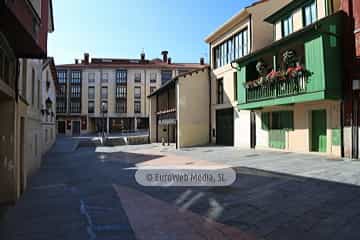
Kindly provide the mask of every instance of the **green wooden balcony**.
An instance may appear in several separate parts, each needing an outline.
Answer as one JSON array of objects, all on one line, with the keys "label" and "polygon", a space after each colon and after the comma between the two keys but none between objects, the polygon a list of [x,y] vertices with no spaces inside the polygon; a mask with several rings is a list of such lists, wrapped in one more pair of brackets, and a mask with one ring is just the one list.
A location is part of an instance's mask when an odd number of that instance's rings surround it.
[{"label": "green wooden balcony", "polygon": [[342,78],[343,73],[342,64],[342,38],[343,20],[346,15],[342,12],[338,12],[300,30],[266,47],[233,62],[233,66],[238,68],[237,77],[238,109],[254,109],[263,108],[268,106],[292,104],[310,101],[329,100],[339,100],[342,96]]},{"label": "green wooden balcony", "polygon": [[293,96],[299,94],[306,93],[306,87],[307,77],[303,75],[285,81],[273,83],[246,89],[246,97],[247,102],[253,102],[271,99],[281,97]]}]

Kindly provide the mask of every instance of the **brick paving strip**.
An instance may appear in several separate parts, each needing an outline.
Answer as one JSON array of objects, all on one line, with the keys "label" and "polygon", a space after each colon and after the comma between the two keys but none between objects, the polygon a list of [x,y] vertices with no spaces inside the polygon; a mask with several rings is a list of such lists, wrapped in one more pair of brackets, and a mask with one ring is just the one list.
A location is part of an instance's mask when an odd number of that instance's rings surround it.
[{"label": "brick paving strip", "polygon": [[133,230],[138,240],[165,240],[169,239],[174,240],[178,239],[197,240],[207,239],[208,240],[217,240],[221,239],[226,240],[255,240],[256,237],[248,233],[239,230],[213,221],[184,209],[180,209],[172,205],[152,197],[144,193],[125,187],[113,184],[113,186],[118,196],[127,215]]}]

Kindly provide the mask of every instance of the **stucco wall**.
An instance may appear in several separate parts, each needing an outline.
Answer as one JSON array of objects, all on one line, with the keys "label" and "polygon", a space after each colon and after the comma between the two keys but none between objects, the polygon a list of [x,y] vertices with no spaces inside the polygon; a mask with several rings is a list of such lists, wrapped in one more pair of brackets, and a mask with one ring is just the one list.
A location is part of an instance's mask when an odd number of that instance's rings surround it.
[{"label": "stucco wall", "polygon": [[186,147],[198,145],[203,145],[209,143],[209,80],[208,69],[204,69],[190,75],[186,75],[186,77],[180,77],[177,83],[177,95],[178,99],[177,103],[178,133],[178,139],[179,147]]},{"label": "stucco wall", "polygon": [[[307,153],[311,151],[311,130],[312,126],[311,113],[314,110],[326,110],[327,116],[327,155],[341,157],[341,145],[334,145],[332,139],[334,129],[340,129],[340,102],[327,100],[328,101],[321,101],[297,104],[293,106],[277,106],[265,108],[261,110],[265,112],[291,110],[294,114],[294,130],[287,131],[286,136],[286,146],[285,150],[290,151],[303,153]],[[268,131],[262,130],[261,127],[261,114],[260,110],[257,114],[256,128],[257,134],[257,147],[265,148],[269,148],[268,135]]]}]

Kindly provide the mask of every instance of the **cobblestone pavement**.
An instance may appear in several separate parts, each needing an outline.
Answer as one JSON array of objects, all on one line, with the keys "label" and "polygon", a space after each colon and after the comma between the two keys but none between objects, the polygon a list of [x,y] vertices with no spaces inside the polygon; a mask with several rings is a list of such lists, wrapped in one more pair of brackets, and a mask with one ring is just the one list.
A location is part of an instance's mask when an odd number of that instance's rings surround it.
[{"label": "cobblestone pavement", "polygon": [[[360,163],[355,162],[332,160],[322,156],[249,150],[232,148],[210,147],[195,148],[176,151],[171,147],[162,147],[158,145],[147,145],[99,148],[75,147],[75,141],[70,138],[62,138],[45,158],[41,168],[30,180],[30,184],[22,197],[15,206],[9,209],[0,223],[0,239],[13,240],[72,239],[76,240],[89,239],[107,240],[120,239],[254,239],[360,239]],[[165,164],[170,165],[188,165],[201,169],[202,164],[225,164],[234,168],[237,174],[236,182],[228,187],[144,187],[137,184],[134,175],[137,168]]]}]

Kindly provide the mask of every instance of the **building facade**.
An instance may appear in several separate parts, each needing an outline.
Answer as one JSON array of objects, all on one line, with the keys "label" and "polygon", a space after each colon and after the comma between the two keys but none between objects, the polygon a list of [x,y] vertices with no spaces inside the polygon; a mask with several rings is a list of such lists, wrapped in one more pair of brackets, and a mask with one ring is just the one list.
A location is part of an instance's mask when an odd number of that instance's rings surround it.
[{"label": "building facade", "polygon": [[211,134],[210,121],[210,72],[209,68],[207,65],[200,69],[196,70],[177,76],[157,90],[149,95],[150,109],[150,142],[160,142],[168,144],[175,143],[177,148],[188,147],[208,144],[210,141],[210,132]]},{"label": "building facade", "polygon": [[144,53],[141,54],[140,59],[112,59],[92,58],[90,62],[89,54],[84,54],[84,59],[80,62],[76,60],[75,64],[69,64],[57,66],[59,89],[57,96],[57,116],[58,134],[75,135],[100,132],[113,133],[130,131],[145,130],[149,129],[149,104],[147,96],[162,85],[171,80],[174,76],[203,67],[200,63],[196,64],[184,63],[173,63],[169,57],[167,51],[162,51],[162,59],[147,60]]},{"label": "building facade", "polygon": [[[23,191],[26,185],[26,178],[33,168],[33,163],[37,161],[41,158],[40,154],[36,154],[36,159],[27,155],[29,150],[25,147],[28,142],[28,127],[33,128],[41,128],[31,120],[39,118],[29,111],[28,107],[34,98],[34,104],[38,102],[38,98],[27,95],[31,88],[39,88],[40,84],[37,80],[36,73],[30,74],[30,78],[21,75],[24,70],[22,63],[23,59],[32,58],[30,65],[36,64],[47,56],[47,34],[53,30],[52,4],[50,0],[37,0],[8,1],[2,0],[0,3],[0,19],[1,23],[0,30],[0,108],[4,111],[0,121],[1,125],[0,132],[1,141],[0,148],[0,203],[11,203],[15,201]],[[37,73],[42,71],[35,66]],[[34,144],[33,139],[30,140]]]},{"label": "building facade", "polygon": [[235,61],[237,65],[238,91],[238,110],[251,110],[250,139],[256,148],[267,148],[298,152],[315,152],[335,156],[341,156],[342,133],[341,114],[342,86],[343,79],[342,46],[345,13],[336,11],[340,8],[340,1],[329,1],[323,0],[299,1],[289,3],[264,20],[274,25],[274,42],[269,45]]},{"label": "building facade", "polygon": [[237,107],[237,77],[236,70],[231,64],[232,61],[247,55],[269,44],[273,41],[273,27],[262,20],[289,2],[291,0],[272,0],[270,1],[260,1],[242,10],[212,33],[205,40],[209,45],[210,54],[211,77],[211,108],[212,142],[220,145],[241,146],[247,147],[251,146],[250,139],[243,136],[250,136],[250,132],[249,128],[250,122],[250,111],[246,110],[240,111]]},{"label": "building facade", "polygon": [[360,146],[359,136],[360,120],[360,45],[360,2],[355,0],[341,0],[341,10],[345,11],[347,15],[346,22],[344,29],[344,43],[343,47],[344,51],[344,61],[345,65],[344,74],[344,82],[343,86],[344,90],[343,117],[344,126],[343,139],[344,140],[343,155],[348,158],[358,159]]},{"label": "building facade", "polygon": [[57,80],[57,74],[53,57],[49,58],[43,61],[42,71],[41,92],[41,138],[41,153],[44,154],[52,147],[56,140],[56,102]]}]

